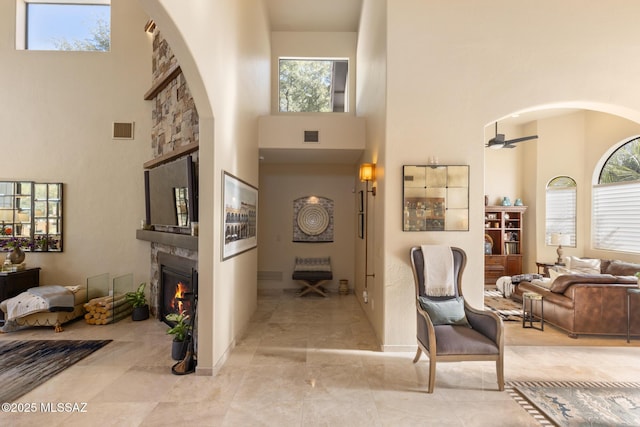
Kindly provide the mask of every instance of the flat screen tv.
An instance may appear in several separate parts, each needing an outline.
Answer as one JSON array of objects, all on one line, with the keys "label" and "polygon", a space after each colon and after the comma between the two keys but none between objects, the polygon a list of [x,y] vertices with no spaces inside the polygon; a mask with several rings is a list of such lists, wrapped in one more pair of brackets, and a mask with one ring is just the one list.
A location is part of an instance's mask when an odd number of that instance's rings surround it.
[{"label": "flat screen tv", "polygon": [[175,161],[159,165],[144,172],[145,181],[146,223],[155,228],[168,227],[189,229],[192,222],[197,222],[197,180],[193,161],[190,155]]}]

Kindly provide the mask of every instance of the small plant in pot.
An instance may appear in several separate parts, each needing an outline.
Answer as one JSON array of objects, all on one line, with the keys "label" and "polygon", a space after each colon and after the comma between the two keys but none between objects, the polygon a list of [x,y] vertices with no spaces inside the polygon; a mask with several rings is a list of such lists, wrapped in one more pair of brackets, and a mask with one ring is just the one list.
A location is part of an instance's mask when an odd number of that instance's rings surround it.
[{"label": "small plant in pot", "polygon": [[132,320],[137,321],[144,320],[149,318],[149,306],[147,302],[144,290],[147,283],[141,283],[138,287],[136,291],[129,292],[125,294],[125,299],[131,304],[133,308],[132,315]]},{"label": "small plant in pot", "polygon": [[174,335],[172,346],[172,356],[173,360],[181,360],[185,357],[188,344],[188,340],[191,338],[189,334],[191,329],[190,318],[184,311],[177,313],[171,313],[166,316],[166,321],[173,323],[173,326],[167,330],[167,334]]}]

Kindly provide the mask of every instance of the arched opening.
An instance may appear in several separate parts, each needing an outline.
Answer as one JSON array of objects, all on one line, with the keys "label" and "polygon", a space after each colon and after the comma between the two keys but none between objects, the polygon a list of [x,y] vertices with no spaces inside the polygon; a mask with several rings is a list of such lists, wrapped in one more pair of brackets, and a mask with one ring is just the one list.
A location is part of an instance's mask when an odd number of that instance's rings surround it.
[{"label": "arched opening", "polygon": [[[598,247],[592,247],[592,202],[590,181],[585,182],[594,172],[605,153],[612,154],[612,148],[622,139],[628,140],[640,132],[640,117],[638,113],[618,106],[586,102],[547,105],[520,111],[505,115],[498,119],[498,133],[504,134],[507,141],[537,134],[538,138],[516,143],[514,149],[485,149],[485,191],[489,204],[500,204],[503,197],[508,196],[512,200],[520,198],[527,207],[523,248],[523,273],[537,272],[537,263],[554,261],[556,245],[549,245],[549,236],[547,228],[547,183],[557,176],[569,176],[576,180],[576,201],[575,234],[565,251],[569,255],[599,257]],[[484,127],[484,144],[496,136],[495,120]]]}]

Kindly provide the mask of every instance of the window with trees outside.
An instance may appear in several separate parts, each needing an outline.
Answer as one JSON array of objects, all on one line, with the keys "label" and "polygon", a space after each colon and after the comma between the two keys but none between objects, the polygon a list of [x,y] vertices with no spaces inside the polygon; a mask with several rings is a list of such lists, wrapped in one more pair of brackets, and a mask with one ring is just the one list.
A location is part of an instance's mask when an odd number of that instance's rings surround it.
[{"label": "window with trees outside", "polygon": [[279,62],[279,112],[348,112],[347,93],[348,60],[344,59],[281,58]]},{"label": "window with trees outside", "polygon": [[[89,51],[106,52],[110,51],[110,0],[64,0],[64,2],[47,0],[24,0],[23,4],[18,7],[18,16],[24,15],[24,39],[23,48],[27,50],[77,51]],[[17,48],[21,44],[17,42]]]},{"label": "window with trees outside", "polygon": [[594,248],[600,249],[634,253],[640,253],[640,136],[622,144],[612,152],[603,164],[593,188],[592,239]]},{"label": "window with trees outside", "polygon": [[552,234],[561,233],[570,237],[570,242],[567,246],[572,247],[576,247],[576,232],[577,190],[575,180],[567,176],[558,176],[549,181],[546,188],[546,214],[545,219],[546,241],[547,245],[552,245],[551,240]]}]

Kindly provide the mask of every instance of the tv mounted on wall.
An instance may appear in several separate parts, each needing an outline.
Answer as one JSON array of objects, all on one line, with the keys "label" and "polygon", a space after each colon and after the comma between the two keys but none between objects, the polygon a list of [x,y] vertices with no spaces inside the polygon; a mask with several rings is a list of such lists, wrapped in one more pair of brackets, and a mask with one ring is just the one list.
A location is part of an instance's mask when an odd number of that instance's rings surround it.
[{"label": "tv mounted on wall", "polygon": [[163,164],[144,171],[145,185],[146,223],[158,230],[164,228],[168,231],[184,229],[189,230],[192,222],[197,222],[197,181],[194,163],[191,156],[187,156],[172,162]]}]

